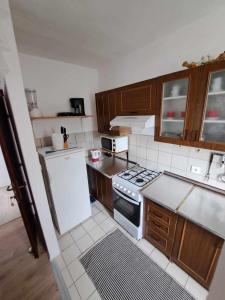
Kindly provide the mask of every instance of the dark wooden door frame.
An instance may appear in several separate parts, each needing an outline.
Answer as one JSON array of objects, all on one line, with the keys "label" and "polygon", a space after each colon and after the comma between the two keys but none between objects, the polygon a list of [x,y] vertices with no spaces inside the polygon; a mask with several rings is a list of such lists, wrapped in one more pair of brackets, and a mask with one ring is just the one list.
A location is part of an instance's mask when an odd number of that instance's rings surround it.
[{"label": "dark wooden door frame", "polygon": [[0,143],[5,161],[11,181],[13,189],[23,221],[31,246],[34,257],[36,258],[39,256],[38,251],[39,244],[41,243],[45,250],[47,250],[36,207],[33,196],[28,177],[22,152],[11,107],[6,87],[4,92],[0,89]]}]

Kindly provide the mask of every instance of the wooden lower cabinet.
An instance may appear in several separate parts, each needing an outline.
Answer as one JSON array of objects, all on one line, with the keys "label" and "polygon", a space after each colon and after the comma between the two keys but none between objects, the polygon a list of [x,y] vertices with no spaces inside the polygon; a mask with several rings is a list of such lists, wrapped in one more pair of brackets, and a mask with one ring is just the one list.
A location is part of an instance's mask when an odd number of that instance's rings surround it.
[{"label": "wooden lower cabinet", "polygon": [[145,199],[144,239],[146,239],[162,252],[172,261],[173,261],[202,285],[208,289],[210,285],[223,244],[223,240],[206,230],[200,227],[170,211],[156,204],[149,199]]},{"label": "wooden lower cabinet", "polygon": [[176,237],[174,243],[172,255],[172,260],[182,268],[206,288],[209,288],[216,266],[221,250],[223,244],[223,240],[211,233],[204,229],[179,216],[176,231]]},{"label": "wooden lower cabinet", "polygon": [[111,211],[113,211],[112,191],[112,180],[102,174],[89,166],[87,166],[88,179],[89,183],[89,189],[90,195],[94,196],[94,197],[99,201],[107,208]]}]

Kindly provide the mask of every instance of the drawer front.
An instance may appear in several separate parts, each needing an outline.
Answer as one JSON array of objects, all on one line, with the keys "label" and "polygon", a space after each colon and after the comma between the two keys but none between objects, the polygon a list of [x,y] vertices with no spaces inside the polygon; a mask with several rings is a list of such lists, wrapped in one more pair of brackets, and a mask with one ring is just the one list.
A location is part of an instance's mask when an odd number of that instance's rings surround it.
[{"label": "drawer front", "polygon": [[165,226],[170,226],[172,222],[172,219],[176,217],[176,215],[168,210],[156,204],[149,200],[146,200],[146,207],[148,216],[152,216],[153,217],[161,223],[167,225]]},{"label": "drawer front", "polygon": [[170,227],[161,222],[155,218],[151,216],[149,218],[149,225],[153,231],[155,231],[157,233],[161,234],[165,236],[169,236],[170,231]]},{"label": "drawer front", "polygon": [[162,251],[166,251],[167,247],[168,240],[162,237],[153,231],[151,230],[149,230],[149,232],[148,237],[151,243],[162,250]]}]

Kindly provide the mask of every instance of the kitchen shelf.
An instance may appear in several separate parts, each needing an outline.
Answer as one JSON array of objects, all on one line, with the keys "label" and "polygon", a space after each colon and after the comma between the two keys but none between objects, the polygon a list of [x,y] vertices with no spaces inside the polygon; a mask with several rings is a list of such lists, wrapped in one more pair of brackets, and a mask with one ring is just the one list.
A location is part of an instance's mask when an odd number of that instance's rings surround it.
[{"label": "kitchen shelf", "polygon": [[220,91],[218,92],[210,92],[209,91],[208,96],[219,95],[225,95],[225,91]]},{"label": "kitchen shelf", "polygon": [[212,123],[225,124],[225,120],[217,120],[219,119],[215,120],[206,120],[208,119],[204,120],[204,123]]},{"label": "kitchen shelf", "polygon": [[83,116],[44,116],[31,118],[32,121],[36,120],[40,120],[55,119],[63,119],[61,118],[66,119],[81,119],[85,118],[94,117],[91,115],[87,115]]},{"label": "kitchen shelf", "polygon": [[163,100],[173,100],[187,98],[187,95],[179,95],[181,96],[177,96],[171,97],[173,96],[168,97],[164,97]]},{"label": "kitchen shelf", "polygon": [[162,119],[163,122],[184,122],[184,120],[182,119]]}]

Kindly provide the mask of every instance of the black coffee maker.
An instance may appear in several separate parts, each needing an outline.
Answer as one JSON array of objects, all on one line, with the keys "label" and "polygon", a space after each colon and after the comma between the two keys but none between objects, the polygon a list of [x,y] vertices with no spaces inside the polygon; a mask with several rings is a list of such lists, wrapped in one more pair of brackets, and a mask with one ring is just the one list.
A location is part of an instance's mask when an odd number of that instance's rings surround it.
[{"label": "black coffee maker", "polygon": [[70,102],[71,106],[74,110],[73,114],[75,115],[73,116],[83,116],[85,115],[84,102],[84,98],[70,98]]}]

